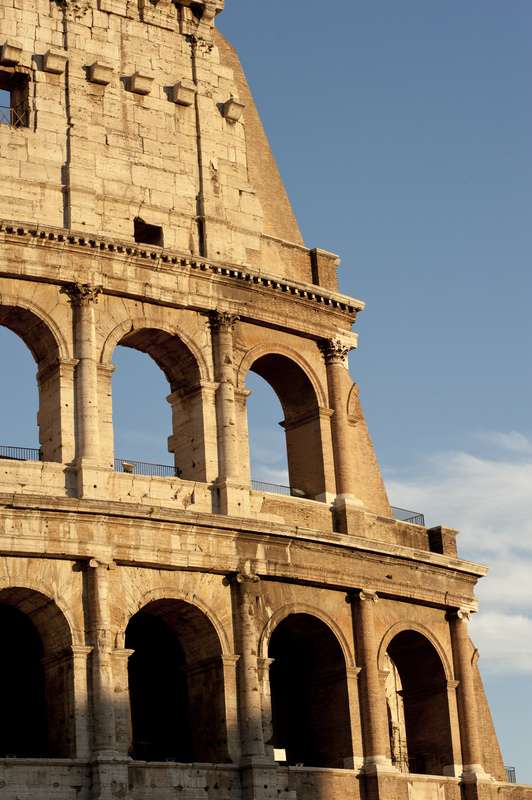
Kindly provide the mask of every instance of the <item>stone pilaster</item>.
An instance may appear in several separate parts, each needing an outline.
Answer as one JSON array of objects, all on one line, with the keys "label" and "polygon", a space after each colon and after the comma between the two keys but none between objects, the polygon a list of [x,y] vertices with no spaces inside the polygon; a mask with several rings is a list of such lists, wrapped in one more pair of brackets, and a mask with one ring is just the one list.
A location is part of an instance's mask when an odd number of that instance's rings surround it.
[{"label": "stone pilaster", "polygon": [[90,735],[89,712],[88,667],[88,660],[92,651],[91,647],[78,645],[71,648],[74,695],[74,719],[76,743],[76,758],[86,760],[90,758]]},{"label": "stone pilaster", "polygon": [[488,779],[482,764],[482,753],[472,659],[472,652],[469,637],[469,625],[470,611],[462,609],[450,613],[449,618],[455,675],[458,682],[457,691],[459,721],[463,768],[463,776],[465,780]]},{"label": "stone pilaster", "polygon": [[238,667],[238,686],[241,741],[242,759],[264,758],[265,752],[263,732],[258,650],[257,611],[257,602],[260,595],[260,577],[251,573],[240,572],[234,577],[235,597],[237,606],[238,636],[240,655]]},{"label": "stone pilaster", "polygon": [[378,652],[375,634],[375,606],[378,601],[378,595],[371,591],[361,591],[348,596],[348,600],[351,604],[357,647],[357,654],[360,670],[359,682],[360,688],[360,710],[362,721],[364,752],[364,768],[365,772],[394,771],[389,756],[388,726],[385,695],[378,665]]},{"label": "stone pilaster", "polygon": [[356,481],[350,444],[351,438],[350,422],[348,416],[348,397],[352,384],[348,371],[348,355],[352,348],[350,344],[344,342],[340,339],[323,340],[319,343],[326,365],[329,405],[332,412],[331,423],[331,432],[336,484],[335,512],[338,532],[353,533],[360,525],[359,514],[363,504],[356,496]]},{"label": "stone pilaster", "polygon": [[68,296],[74,311],[75,348],[77,361],[75,373],[76,421],[77,446],[76,455],[78,462],[86,461],[95,465],[99,465],[99,428],[98,405],[98,374],[95,341],[95,326],[94,307],[102,290],[99,286],[78,283],[68,285],[64,290]]},{"label": "stone pilaster", "polygon": [[217,485],[220,496],[220,513],[238,516],[246,516],[249,510],[249,487],[243,487],[240,471],[240,452],[235,395],[235,380],[233,342],[233,329],[238,317],[227,312],[214,311],[210,316],[210,325],[212,337],[215,374],[217,384],[216,397],[216,411],[218,434],[218,460],[219,474]]},{"label": "stone pilaster", "polygon": [[91,659],[92,703],[92,751],[95,756],[109,757],[115,755],[116,745],[114,703],[114,691],[112,669],[112,641],[109,602],[109,576],[111,565],[92,559],[87,566],[87,586],[89,613],[89,629],[91,642],[93,647]]}]

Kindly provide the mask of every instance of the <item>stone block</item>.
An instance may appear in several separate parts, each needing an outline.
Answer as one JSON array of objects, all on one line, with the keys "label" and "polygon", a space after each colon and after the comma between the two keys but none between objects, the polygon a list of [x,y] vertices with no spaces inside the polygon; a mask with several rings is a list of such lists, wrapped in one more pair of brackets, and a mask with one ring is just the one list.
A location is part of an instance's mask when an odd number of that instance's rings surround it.
[{"label": "stone block", "polygon": [[7,66],[17,65],[22,60],[23,50],[22,44],[17,40],[9,38],[3,44],[0,51],[0,63]]},{"label": "stone block", "polygon": [[193,105],[196,91],[196,87],[192,81],[180,80],[171,88],[171,98],[174,103],[184,106],[189,106]]},{"label": "stone block", "polygon": [[56,74],[61,74],[64,72],[67,61],[67,54],[63,51],[49,49],[43,56],[43,70],[49,73]]},{"label": "stone block", "polygon": [[89,66],[87,72],[89,81],[101,85],[107,85],[111,82],[113,73],[113,67],[107,63],[102,61],[96,61]]},{"label": "stone block", "polygon": [[153,76],[145,72],[137,71],[129,78],[129,90],[135,94],[144,95],[149,95],[152,89],[154,80]]},{"label": "stone block", "polygon": [[223,116],[228,122],[235,123],[241,119],[243,112],[245,108],[245,104],[232,97],[224,103],[223,108]]}]

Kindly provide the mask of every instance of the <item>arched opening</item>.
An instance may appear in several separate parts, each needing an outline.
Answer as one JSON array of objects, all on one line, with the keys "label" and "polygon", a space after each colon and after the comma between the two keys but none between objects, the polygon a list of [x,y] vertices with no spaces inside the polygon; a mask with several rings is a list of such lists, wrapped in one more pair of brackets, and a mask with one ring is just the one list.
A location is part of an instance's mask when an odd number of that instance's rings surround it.
[{"label": "arched opening", "polygon": [[251,392],[247,405],[249,454],[251,474],[257,486],[261,484],[276,484],[288,486],[290,482],[288,470],[288,464],[285,433],[279,425],[279,421],[283,418],[282,407],[277,396],[269,384],[258,375],[249,371],[246,381],[246,386]]},{"label": "arched opening", "polygon": [[396,635],[388,647],[387,654],[388,677],[386,683],[391,755],[393,763],[401,770],[419,774],[442,775],[454,761],[453,756],[446,677],[440,657],[428,638],[415,631],[407,630]]},{"label": "arched opening", "polygon": [[271,637],[268,654],[273,661],[270,667],[270,684],[272,708],[273,747],[286,750],[287,764],[315,767],[342,768],[353,756],[345,657],[336,636],[324,622],[308,614],[298,613],[289,616],[278,625]]},{"label": "arched opening", "polygon": [[5,446],[0,452],[0,457],[18,460],[33,460],[62,461],[61,430],[61,398],[59,352],[56,340],[43,321],[27,309],[6,305],[0,307],[0,345],[2,349],[5,385],[10,390],[2,392],[2,418],[4,427],[0,444]]},{"label": "arched opening", "polygon": [[126,647],[135,651],[129,658],[128,670],[132,731],[130,753],[135,760],[189,762],[228,762],[222,654],[219,638],[213,625],[204,613],[195,606],[184,601],[166,599],[149,603],[131,619],[126,630]]},{"label": "arched opening", "polygon": [[[250,370],[264,380],[275,393],[281,406],[284,418],[280,424],[285,433],[286,460],[288,471],[288,480],[292,495],[318,499],[326,492],[325,481],[320,412],[315,390],[310,380],[302,368],[288,357],[278,354],[268,354],[260,357],[251,365]],[[258,461],[250,447],[251,464],[256,468]],[[283,455],[277,460],[281,467],[285,462]],[[254,416],[249,415],[247,423],[254,423]],[[265,439],[264,426],[260,438]],[[272,443],[277,443],[273,433]],[[266,400],[271,410],[271,401]],[[252,445],[255,437],[252,432]]]},{"label": "arched opening", "polygon": [[[116,369],[113,376],[113,415],[115,446],[115,467],[121,471],[136,472],[164,477],[175,476],[185,479],[207,481],[207,474],[202,391],[199,367],[192,353],[179,337],[156,329],[147,328],[133,331],[121,339],[114,355]],[[170,408],[164,402],[166,397]]]},{"label": "arched opening", "polygon": [[0,619],[5,657],[0,662],[0,693],[2,713],[0,728],[0,757],[34,758],[75,757],[73,672],[70,632],[66,620],[55,604],[43,595],[25,588],[11,588],[0,591]]}]

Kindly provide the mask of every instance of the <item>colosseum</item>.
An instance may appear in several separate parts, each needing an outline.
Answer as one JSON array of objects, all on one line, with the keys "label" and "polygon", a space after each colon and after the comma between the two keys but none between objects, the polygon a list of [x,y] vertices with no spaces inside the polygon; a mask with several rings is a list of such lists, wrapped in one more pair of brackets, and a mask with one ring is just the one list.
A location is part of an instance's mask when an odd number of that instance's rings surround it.
[{"label": "colosseum", "polygon": [[[6,644],[1,665],[0,799],[10,800],[441,800],[532,800],[532,789],[508,783],[468,631],[469,616],[476,610],[475,585],[487,570],[458,556],[455,529],[425,526],[423,517],[400,515],[390,507],[346,358],[358,341],[351,328],[364,304],[338,292],[336,255],[304,244],[237,55],[214,25],[224,0],[0,0],[0,171],[0,323],[22,338],[37,363],[39,450],[2,447],[0,465],[0,613]],[[119,345],[150,355],[167,379],[172,417],[168,467],[117,459],[113,450],[112,356]],[[283,408],[290,488],[258,484],[250,478],[245,379],[251,370],[271,385]]]}]

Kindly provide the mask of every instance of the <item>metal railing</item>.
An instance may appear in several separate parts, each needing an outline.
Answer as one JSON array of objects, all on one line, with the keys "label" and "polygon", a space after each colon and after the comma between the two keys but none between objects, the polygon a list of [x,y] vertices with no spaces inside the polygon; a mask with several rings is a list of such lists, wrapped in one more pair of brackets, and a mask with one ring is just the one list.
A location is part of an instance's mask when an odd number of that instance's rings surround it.
[{"label": "metal railing", "polygon": [[505,766],[505,769],[507,778],[507,782],[510,783],[516,784],[517,783],[516,774],[516,768],[514,767],[509,766]]},{"label": "metal railing", "polygon": [[42,461],[42,451],[37,448],[29,448],[0,445],[0,459],[23,461]]},{"label": "metal railing", "polygon": [[263,491],[269,493],[279,494],[279,495],[296,497],[305,498],[306,496],[305,492],[290,486],[274,484],[262,481],[252,480],[252,489],[255,491]]},{"label": "metal railing", "polygon": [[425,519],[424,514],[414,511],[404,509],[396,507],[392,507],[392,514],[396,520],[408,523],[419,525],[425,527]]},{"label": "metal railing", "polygon": [[0,124],[7,125],[13,127],[28,127],[28,108],[27,104],[23,102],[15,106],[2,104],[0,107]]},{"label": "metal railing", "polygon": [[133,461],[129,459],[124,459],[116,458],[114,461],[114,467],[115,471],[128,474],[135,474],[153,477],[181,477],[182,471],[178,468],[172,465],[165,465],[139,461]]}]

